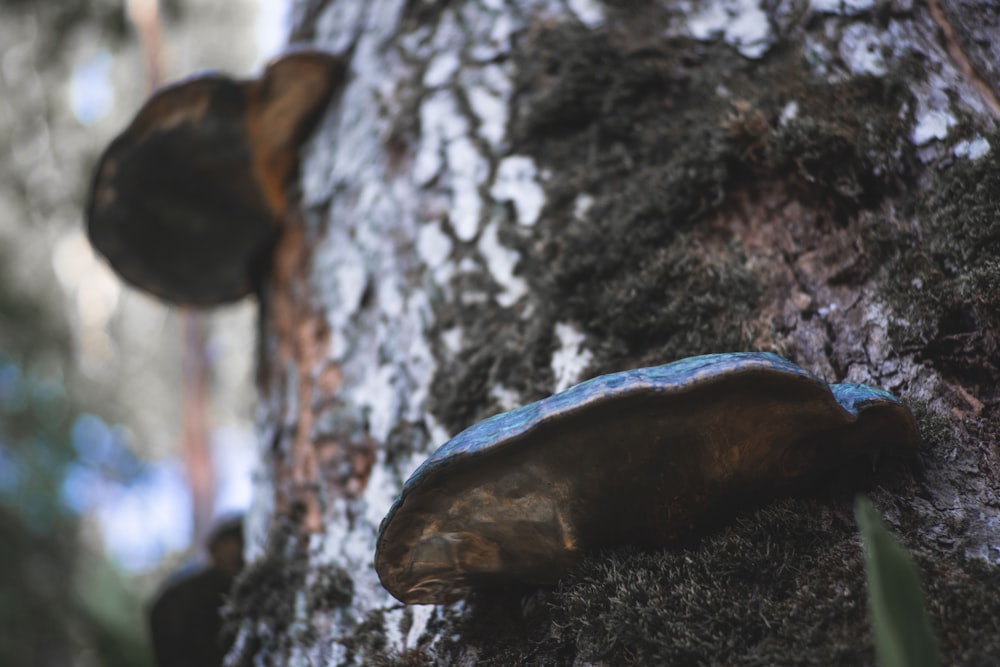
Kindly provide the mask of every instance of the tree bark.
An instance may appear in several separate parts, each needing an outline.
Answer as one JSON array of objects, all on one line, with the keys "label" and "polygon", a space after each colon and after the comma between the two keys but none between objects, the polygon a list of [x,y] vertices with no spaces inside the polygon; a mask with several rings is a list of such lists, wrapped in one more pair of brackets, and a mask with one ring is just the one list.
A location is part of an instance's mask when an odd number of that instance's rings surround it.
[{"label": "tree bark", "polygon": [[[350,55],[350,74],[303,155],[300,208],[289,216],[262,304],[259,385],[260,472],[248,532],[250,565],[233,592],[228,613],[236,641],[228,665],[527,664],[866,664],[875,659],[866,616],[862,553],[851,511],[854,492],[867,492],[918,563],[945,664],[1000,662],[1000,354],[1000,183],[996,49],[975,36],[1000,25],[995,7],[948,2],[690,2],[302,0],[294,5],[294,39]],[[923,437],[917,460],[849,467],[803,493],[742,512],[730,523],[677,550],[622,549],[589,557],[556,587],[485,594],[448,606],[401,606],[381,588],[371,563],[379,523],[409,473],[436,447],[472,423],[597,375],[704,353],[773,350],[831,382],[860,382],[890,390],[912,407]]]}]

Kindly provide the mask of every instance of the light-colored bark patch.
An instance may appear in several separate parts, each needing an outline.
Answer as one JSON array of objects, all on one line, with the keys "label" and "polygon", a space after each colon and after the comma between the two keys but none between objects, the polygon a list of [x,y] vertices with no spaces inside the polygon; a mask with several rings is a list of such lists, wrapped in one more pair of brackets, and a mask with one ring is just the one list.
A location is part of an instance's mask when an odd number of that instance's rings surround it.
[{"label": "light-colored bark patch", "polygon": [[586,339],[583,333],[576,327],[570,323],[558,322],[555,327],[555,333],[560,346],[553,354],[551,364],[555,385],[553,389],[556,392],[562,391],[579,382],[593,358],[593,354],[583,346]]}]

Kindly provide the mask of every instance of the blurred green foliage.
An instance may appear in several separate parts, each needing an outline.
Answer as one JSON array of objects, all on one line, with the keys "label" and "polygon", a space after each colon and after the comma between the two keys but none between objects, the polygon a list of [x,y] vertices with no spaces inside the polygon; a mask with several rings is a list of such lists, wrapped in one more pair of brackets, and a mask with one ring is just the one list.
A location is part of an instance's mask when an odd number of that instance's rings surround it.
[{"label": "blurred green foliage", "polygon": [[855,502],[855,514],[861,533],[864,546],[870,617],[878,664],[882,667],[936,667],[939,663],[937,643],[925,608],[924,597],[918,572],[905,550],[894,538],[868,499],[860,495]]},{"label": "blurred green foliage", "polygon": [[[151,664],[143,626],[143,616],[135,593],[128,589],[124,577],[99,554],[88,548],[82,538],[79,508],[66,493],[66,481],[73,472],[100,466],[119,479],[138,471],[122,442],[100,435],[114,432],[98,417],[87,413],[66,389],[67,376],[73,373],[65,325],[44,305],[12,291],[0,264],[0,545],[0,665],[63,665],[142,666]],[[94,454],[95,445],[102,445],[104,450]]]}]

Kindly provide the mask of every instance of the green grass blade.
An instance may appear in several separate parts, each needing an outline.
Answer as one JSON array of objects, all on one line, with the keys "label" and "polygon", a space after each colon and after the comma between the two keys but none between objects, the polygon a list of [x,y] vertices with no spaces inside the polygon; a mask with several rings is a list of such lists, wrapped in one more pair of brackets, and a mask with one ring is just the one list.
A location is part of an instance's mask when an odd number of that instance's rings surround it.
[{"label": "green grass blade", "polygon": [[904,548],[897,542],[867,498],[859,495],[855,504],[855,516],[860,529],[864,546],[870,619],[879,667],[936,667],[940,664],[936,640],[927,614],[919,575]]}]

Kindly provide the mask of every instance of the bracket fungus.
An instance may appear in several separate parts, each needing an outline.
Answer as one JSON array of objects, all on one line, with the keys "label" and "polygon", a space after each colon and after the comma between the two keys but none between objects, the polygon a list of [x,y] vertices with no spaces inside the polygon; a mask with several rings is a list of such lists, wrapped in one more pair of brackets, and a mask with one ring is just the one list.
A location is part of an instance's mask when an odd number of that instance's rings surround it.
[{"label": "bracket fungus", "polygon": [[126,281],[171,302],[192,306],[210,306],[238,299],[250,293],[269,264],[269,252],[277,237],[287,205],[285,187],[297,169],[299,145],[308,137],[346,67],[343,58],[315,50],[294,51],[271,62],[258,79],[236,80],[218,73],[200,74],[161,88],[144,104],[128,127],[107,147],[96,169],[87,210],[90,242]]},{"label": "bracket fungus", "polygon": [[412,474],[380,526],[374,565],[385,589],[404,603],[447,603],[473,590],[512,583],[547,584],[561,576],[582,552],[615,545],[661,546],[679,543],[713,517],[730,513],[746,501],[775,495],[845,461],[886,448],[914,449],[920,439],[910,410],[888,392],[857,384],[829,385],[793,363],[770,353],[730,353],[694,357],[663,365],[600,376],[542,400],[484,420],[445,443]]}]

